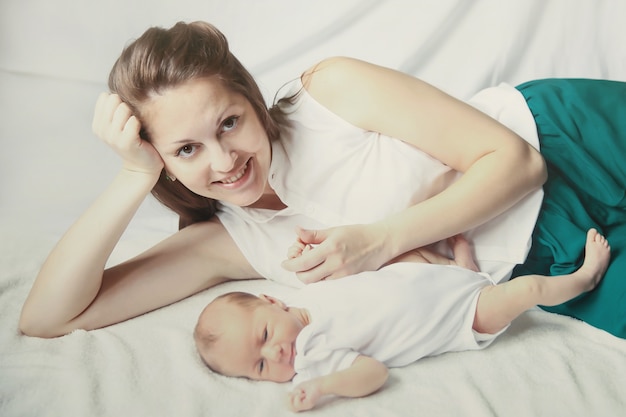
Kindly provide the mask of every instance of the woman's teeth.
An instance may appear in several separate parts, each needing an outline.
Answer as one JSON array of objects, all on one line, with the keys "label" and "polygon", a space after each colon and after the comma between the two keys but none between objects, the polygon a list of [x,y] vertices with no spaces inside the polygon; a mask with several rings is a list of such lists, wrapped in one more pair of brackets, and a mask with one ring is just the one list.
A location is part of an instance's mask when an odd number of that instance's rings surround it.
[{"label": "woman's teeth", "polygon": [[242,170],[235,175],[227,179],[220,181],[221,183],[226,184],[231,184],[237,181],[241,178],[242,178],[245,173],[247,169],[247,163],[242,169]]}]

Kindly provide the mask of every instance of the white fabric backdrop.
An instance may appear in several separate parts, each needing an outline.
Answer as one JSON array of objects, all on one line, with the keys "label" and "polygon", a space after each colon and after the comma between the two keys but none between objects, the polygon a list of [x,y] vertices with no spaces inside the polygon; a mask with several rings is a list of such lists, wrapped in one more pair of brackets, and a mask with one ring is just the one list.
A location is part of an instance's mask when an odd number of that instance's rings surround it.
[{"label": "white fabric backdrop", "polygon": [[[228,36],[232,49],[257,78],[269,102],[277,88],[320,59],[334,55],[348,55],[406,71],[464,99],[483,88],[504,81],[514,84],[541,76],[607,78],[626,81],[626,2],[619,0],[324,0],[310,1],[184,0],[178,1],[0,0],[0,416],[135,415],[283,415],[282,399],[285,387],[215,377],[199,365],[189,334],[201,307],[216,294],[232,288],[279,293],[286,290],[267,282],[241,283],[205,292],[186,301],[110,328],[89,332],[78,332],[52,341],[21,337],[16,329],[20,308],[38,269],[54,242],[109,182],[119,167],[118,159],[95,138],[90,129],[93,106],[99,92],[105,90],[108,71],[124,45],[152,25],[169,26],[180,20],[209,20]],[[626,379],[626,343],[572,319],[534,311],[526,314],[486,351],[446,355],[393,371],[391,380],[379,394],[362,400],[333,402],[312,415],[415,415],[418,409],[425,415],[536,416],[548,415],[623,416]],[[112,256],[111,263],[120,262],[176,230],[176,218],[149,198]]]}]

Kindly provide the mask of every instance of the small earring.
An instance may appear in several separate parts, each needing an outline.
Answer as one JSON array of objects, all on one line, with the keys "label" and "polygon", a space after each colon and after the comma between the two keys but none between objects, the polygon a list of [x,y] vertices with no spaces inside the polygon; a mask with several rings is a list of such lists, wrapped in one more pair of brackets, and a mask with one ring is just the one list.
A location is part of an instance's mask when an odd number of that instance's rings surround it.
[{"label": "small earring", "polygon": [[176,181],[176,177],[172,176],[170,176],[167,172],[165,175],[166,180],[167,180],[171,182],[172,182]]}]

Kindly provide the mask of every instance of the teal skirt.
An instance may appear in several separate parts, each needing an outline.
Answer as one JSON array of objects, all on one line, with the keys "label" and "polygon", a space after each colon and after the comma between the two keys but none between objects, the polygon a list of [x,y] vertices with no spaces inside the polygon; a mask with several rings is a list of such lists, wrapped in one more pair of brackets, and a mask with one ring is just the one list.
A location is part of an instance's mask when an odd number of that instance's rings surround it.
[{"label": "teal skirt", "polygon": [[524,96],[535,119],[539,136],[541,152],[547,162],[548,180],[544,187],[545,197],[533,235],[531,251],[525,263],[516,267],[512,276],[529,274],[560,275],[572,272],[582,265],[584,257],[584,247],[587,229],[594,227],[607,237],[612,249],[611,262],[604,278],[596,289],[555,307],[541,307],[545,310],[577,318],[622,338],[626,337],[626,83],[601,80],[567,79],[546,79],[526,83],[516,87]]}]

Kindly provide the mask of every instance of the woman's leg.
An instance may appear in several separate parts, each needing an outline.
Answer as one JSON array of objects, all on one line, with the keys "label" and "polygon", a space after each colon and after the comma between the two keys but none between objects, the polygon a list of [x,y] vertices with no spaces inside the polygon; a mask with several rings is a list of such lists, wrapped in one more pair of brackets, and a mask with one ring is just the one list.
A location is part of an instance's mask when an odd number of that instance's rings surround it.
[{"label": "woman's leg", "polygon": [[493,286],[485,287],[480,293],[476,309],[473,328],[478,332],[492,334],[500,331],[523,312],[537,305],[551,306],[558,305],[594,289],[603,277],[610,259],[610,247],[606,239],[594,229],[590,229],[587,234],[585,249],[585,259],[582,267],[570,274],[558,276],[527,275]]}]

